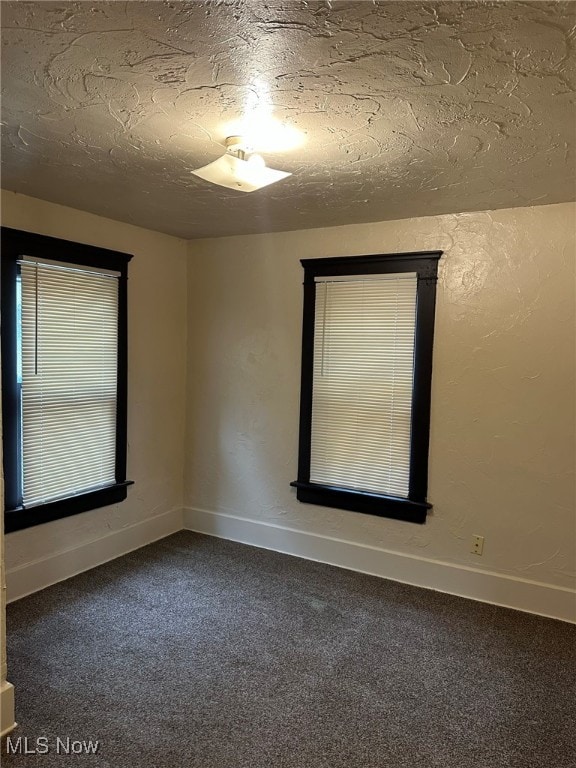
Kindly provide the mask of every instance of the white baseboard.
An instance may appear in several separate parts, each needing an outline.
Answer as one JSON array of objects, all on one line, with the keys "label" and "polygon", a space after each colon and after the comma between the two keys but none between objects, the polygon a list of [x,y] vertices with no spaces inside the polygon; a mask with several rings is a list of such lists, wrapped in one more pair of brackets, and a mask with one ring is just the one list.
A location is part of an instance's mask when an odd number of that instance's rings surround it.
[{"label": "white baseboard", "polygon": [[6,574],[8,602],[16,600],[174,533],[183,528],[268,549],[466,598],[566,621],[576,623],[576,592],[565,588],[493,572],[391,551],[385,549],[222,513],[186,508],[176,509],[106,535],[94,541],[9,570]]},{"label": "white baseboard", "polygon": [[182,509],[178,508],[107,534],[93,541],[14,568],[6,572],[7,594],[7,602],[13,601],[102,564],[181,530],[183,525],[183,516]]},{"label": "white baseboard", "polygon": [[13,685],[5,681],[0,684],[0,738],[4,737],[16,727],[15,718],[14,693],[14,689]]},{"label": "white baseboard", "polygon": [[184,527],[190,530],[341,567],[413,585],[483,602],[570,622],[576,623],[576,592],[569,589],[460,565],[428,559],[344,540],[226,514],[190,508],[184,508]]}]

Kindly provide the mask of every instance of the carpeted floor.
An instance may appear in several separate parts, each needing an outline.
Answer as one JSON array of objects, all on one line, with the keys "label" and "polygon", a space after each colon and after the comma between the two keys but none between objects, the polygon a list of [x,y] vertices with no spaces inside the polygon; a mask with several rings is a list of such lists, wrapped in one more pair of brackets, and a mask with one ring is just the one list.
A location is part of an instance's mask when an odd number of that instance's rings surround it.
[{"label": "carpeted floor", "polygon": [[[576,768],[575,626],[395,583],[222,540],[182,532],[8,606],[9,679],[16,685],[19,728],[11,737],[28,736],[28,749],[49,749],[47,754],[7,756],[3,744],[3,766],[158,768]],[[99,740],[97,754],[64,754],[69,740]]]}]

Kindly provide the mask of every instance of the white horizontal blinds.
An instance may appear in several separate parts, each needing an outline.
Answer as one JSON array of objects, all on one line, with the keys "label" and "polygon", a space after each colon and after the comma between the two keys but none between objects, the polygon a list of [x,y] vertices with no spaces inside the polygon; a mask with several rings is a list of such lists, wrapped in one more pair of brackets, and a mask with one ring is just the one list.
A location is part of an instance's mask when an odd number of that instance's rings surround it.
[{"label": "white horizontal blinds", "polygon": [[26,507],[86,492],[115,482],[115,456],[118,320],[118,278],[108,273],[87,268],[27,261],[21,263],[22,438],[23,446],[23,502]]},{"label": "white horizontal blinds", "polygon": [[310,482],[406,497],[409,490],[410,444],[417,273],[316,278],[316,290]]}]

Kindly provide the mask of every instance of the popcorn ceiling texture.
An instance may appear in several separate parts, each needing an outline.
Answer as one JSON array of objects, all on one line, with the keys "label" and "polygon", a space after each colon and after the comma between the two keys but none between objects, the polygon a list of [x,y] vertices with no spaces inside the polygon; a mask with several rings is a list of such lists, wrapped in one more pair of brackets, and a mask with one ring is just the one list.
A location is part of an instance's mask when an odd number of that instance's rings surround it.
[{"label": "popcorn ceiling texture", "polygon": [[[203,2],[3,2],[3,187],[186,238],[298,229],[468,211],[553,203],[574,199],[574,121],[576,4],[560,2],[444,2]],[[290,179],[250,195],[215,187],[191,175],[192,170],[221,156],[226,123],[239,117],[259,82],[268,88],[275,115],[306,134],[306,144],[288,153],[266,156],[270,165],[294,173]]]}]

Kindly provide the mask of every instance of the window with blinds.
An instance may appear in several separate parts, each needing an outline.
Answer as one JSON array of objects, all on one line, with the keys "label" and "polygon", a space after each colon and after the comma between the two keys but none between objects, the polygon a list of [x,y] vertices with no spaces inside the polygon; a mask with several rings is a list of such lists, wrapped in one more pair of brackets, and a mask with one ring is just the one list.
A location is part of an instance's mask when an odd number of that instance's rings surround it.
[{"label": "window with blinds", "polygon": [[130,255],[93,246],[2,227],[0,328],[2,375],[2,423],[5,531],[10,532],[124,501],[130,481],[126,479],[127,436],[127,281]]},{"label": "window with blinds", "polygon": [[433,337],[437,267],[441,251],[304,260],[304,305],[298,477],[294,483],[299,501],[421,523],[425,521],[428,508],[427,483]]},{"label": "window with blinds", "polygon": [[115,483],[118,310],[118,274],[101,270],[24,259],[20,261],[20,349],[21,373],[23,506],[27,507],[94,490]]},{"label": "window with blinds", "polygon": [[408,497],[409,485],[417,273],[316,278],[316,290],[310,482],[404,497]]}]

